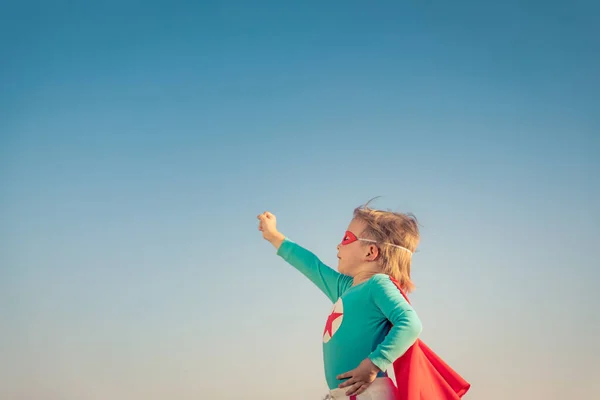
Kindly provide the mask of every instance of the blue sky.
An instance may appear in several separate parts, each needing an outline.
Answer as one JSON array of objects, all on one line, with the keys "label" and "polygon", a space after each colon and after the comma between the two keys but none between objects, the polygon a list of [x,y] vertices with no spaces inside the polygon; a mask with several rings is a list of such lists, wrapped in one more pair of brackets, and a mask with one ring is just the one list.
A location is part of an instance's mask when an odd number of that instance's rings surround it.
[{"label": "blue sky", "polygon": [[320,334],[330,306],[326,297],[278,257],[257,231],[256,214],[268,209],[276,214],[282,231],[335,267],[335,250],[355,206],[380,195],[375,206],[414,213],[421,223],[422,240],[412,269],[417,291],[411,296],[424,325],[423,339],[474,385],[467,399],[589,399],[600,396],[598,352],[598,245],[600,238],[599,6],[592,1],[556,2],[339,2],[103,2],[97,5],[62,2],[8,2],[0,4],[0,326],[0,398],[91,399],[238,398],[319,398],[325,393]]}]

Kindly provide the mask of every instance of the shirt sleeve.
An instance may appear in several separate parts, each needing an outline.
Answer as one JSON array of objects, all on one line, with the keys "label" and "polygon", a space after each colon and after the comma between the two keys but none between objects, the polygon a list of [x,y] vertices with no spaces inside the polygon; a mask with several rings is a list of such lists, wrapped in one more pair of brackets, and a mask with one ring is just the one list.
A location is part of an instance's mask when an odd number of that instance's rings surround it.
[{"label": "shirt sleeve", "polygon": [[341,274],[328,266],[321,262],[317,256],[290,240],[286,238],[277,251],[277,255],[294,267],[311,281],[334,303],[341,295],[352,283],[352,277]]},{"label": "shirt sleeve", "polygon": [[386,318],[390,321],[392,325],[391,329],[383,341],[375,349],[368,357],[381,371],[386,371],[392,363],[406,352],[416,341],[422,330],[422,325],[420,320],[412,306],[408,303],[399,290],[387,275],[379,274],[371,278],[370,289],[372,298],[375,304]]}]

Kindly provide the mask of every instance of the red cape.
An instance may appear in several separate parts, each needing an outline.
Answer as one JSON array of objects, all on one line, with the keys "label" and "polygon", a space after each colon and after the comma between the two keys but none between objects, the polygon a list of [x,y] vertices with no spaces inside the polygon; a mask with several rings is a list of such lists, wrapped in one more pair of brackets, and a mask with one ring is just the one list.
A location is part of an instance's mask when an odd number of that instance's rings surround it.
[{"label": "red cape", "polygon": [[[418,338],[415,343],[400,357],[393,363],[393,367],[400,400],[459,400],[470,388],[470,384],[451,368],[435,353]],[[410,302],[398,282],[391,278],[392,281],[400,291],[406,300]]]}]

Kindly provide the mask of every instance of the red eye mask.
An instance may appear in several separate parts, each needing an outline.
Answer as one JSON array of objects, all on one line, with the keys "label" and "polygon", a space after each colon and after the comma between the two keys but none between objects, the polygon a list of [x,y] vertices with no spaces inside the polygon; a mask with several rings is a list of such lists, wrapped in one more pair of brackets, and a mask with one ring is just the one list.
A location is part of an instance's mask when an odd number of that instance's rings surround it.
[{"label": "red eye mask", "polygon": [[356,235],[349,231],[346,231],[343,239],[341,243],[343,245],[347,245],[356,241],[359,240]]}]

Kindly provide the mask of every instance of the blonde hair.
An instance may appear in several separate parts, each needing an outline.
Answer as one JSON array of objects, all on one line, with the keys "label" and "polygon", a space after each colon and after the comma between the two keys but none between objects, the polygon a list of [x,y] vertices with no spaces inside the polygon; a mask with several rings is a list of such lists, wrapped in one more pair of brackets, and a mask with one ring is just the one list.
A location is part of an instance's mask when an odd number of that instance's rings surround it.
[{"label": "blonde hair", "polygon": [[[374,240],[379,247],[379,260],[385,274],[389,275],[398,281],[402,289],[409,294],[415,287],[410,277],[412,256],[418,246],[420,238],[417,219],[414,215],[373,209],[368,207],[369,201],[365,205],[358,207],[354,210],[354,219],[364,222],[366,227],[361,236]],[[406,248],[411,252],[392,246],[384,244],[389,243]]]}]

